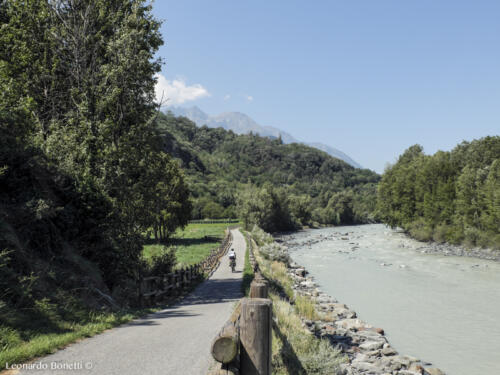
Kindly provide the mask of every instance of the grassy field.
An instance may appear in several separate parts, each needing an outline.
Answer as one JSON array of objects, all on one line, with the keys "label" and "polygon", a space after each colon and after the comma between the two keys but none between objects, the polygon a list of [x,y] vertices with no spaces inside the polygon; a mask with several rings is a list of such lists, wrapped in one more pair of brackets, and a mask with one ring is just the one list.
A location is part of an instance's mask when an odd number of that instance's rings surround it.
[{"label": "grassy field", "polygon": [[[227,227],[235,224],[222,223],[200,224],[188,224],[184,230],[178,230],[168,244],[168,246],[175,246],[176,250],[177,267],[188,266],[200,262],[209,254],[211,250],[217,247],[221,242],[224,236],[224,232]],[[143,255],[146,260],[150,259],[152,256],[161,254],[164,244],[148,244],[144,246]]]}]

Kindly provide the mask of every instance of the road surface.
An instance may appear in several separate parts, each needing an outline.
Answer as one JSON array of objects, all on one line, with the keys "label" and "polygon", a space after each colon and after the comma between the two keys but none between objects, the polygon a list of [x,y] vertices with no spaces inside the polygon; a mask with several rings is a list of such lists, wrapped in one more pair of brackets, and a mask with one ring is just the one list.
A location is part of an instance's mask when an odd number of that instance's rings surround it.
[{"label": "road surface", "polygon": [[[246,244],[243,235],[237,230],[232,230],[233,240],[233,247],[237,255],[236,273],[231,272],[227,256],[223,257],[221,264],[211,277],[176,305],[71,345],[34,363],[42,362],[43,366],[48,366],[48,370],[23,370],[20,374],[111,375],[136,375],[140,374],[157,375],[205,374],[213,361],[209,352],[211,341],[229,317],[237,300],[242,297],[241,284]],[[73,366],[73,369],[53,370],[56,365],[60,368]]]}]

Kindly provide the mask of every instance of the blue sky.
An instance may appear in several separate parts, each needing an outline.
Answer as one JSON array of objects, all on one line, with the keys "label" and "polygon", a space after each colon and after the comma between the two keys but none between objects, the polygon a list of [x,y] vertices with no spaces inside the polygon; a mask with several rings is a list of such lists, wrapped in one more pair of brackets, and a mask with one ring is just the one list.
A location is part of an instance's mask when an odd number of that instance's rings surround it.
[{"label": "blue sky", "polygon": [[422,0],[297,1],[157,0],[153,6],[156,17],[163,20],[162,33],[166,43],[158,53],[165,61],[160,82],[168,87],[171,104],[186,106],[196,105],[209,114],[231,111],[245,112],[260,124],[277,127],[304,141],[326,143],[346,153],[365,167],[381,172],[387,163],[393,163],[404,150],[415,143],[421,144],[427,153],[450,149],[462,141],[500,133],[500,1]]}]

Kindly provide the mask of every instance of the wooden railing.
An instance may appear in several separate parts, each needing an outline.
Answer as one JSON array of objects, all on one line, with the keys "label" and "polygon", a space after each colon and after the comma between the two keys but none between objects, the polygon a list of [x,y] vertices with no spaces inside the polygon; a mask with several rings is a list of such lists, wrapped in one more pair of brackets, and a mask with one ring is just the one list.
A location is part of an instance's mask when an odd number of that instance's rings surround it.
[{"label": "wooden railing", "polygon": [[168,274],[155,276],[146,277],[142,278],[139,284],[139,298],[142,306],[152,305],[160,299],[167,297],[178,295],[185,288],[204,277],[210,277],[218,266],[221,258],[227,251],[231,245],[232,241],[232,235],[229,229],[228,229],[222,242],[217,248],[213,249],[209,255],[202,261],[194,265],[178,269]]},{"label": "wooden railing", "polygon": [[197,220],[191,220],[190,219],[189,224],[209,224],[228,223],[239,223],[239,219],[201,219]]}]

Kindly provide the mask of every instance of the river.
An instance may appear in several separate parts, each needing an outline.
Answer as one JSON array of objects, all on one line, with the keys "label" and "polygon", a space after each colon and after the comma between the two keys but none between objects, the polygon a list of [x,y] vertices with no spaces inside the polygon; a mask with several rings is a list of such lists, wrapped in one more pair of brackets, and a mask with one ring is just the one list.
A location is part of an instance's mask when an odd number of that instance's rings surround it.
[{"label": "river", "polygon": [[426,244],[408,238],[403,234],[380,224],[307,230],[286,237],[293,260],[307,268],[322,290],[357,312],[359,318],[374,326],[383,328],[391,344],[402,354],[411,355],[442,369],[449,375],[500,375],[500,262],[464,257],[424,254]]}]

